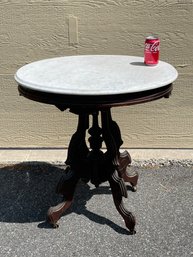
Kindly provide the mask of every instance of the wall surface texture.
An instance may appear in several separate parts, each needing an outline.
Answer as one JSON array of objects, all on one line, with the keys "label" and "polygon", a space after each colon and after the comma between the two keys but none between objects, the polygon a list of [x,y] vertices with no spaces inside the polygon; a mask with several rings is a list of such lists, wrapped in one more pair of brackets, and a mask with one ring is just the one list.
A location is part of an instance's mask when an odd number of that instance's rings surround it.
[{"label": "wall surface texture", "polygon": [[[172,98],[129,107],[121,107],[113,109],[113,116],[120,126],[124,143],[123,147],[152,148],[193,148],[193,0],[61,0],[0,0],[0,120],[0,148],[15,147],[66,147],[72,133],[76,127],[77,117],[67,111],[61,112],[53,106],[45,105],[18,96],[17,85],[12,77],[18,68],[30,62],[45,58],[67,55],[96,54],[118,54],[143,56],[144,38],[151,33],[156,33],[161,38],[161,59],[174,65],[179,73],[178,79],[175,83]],[[77,29],[75,26],[77,20]]]}]

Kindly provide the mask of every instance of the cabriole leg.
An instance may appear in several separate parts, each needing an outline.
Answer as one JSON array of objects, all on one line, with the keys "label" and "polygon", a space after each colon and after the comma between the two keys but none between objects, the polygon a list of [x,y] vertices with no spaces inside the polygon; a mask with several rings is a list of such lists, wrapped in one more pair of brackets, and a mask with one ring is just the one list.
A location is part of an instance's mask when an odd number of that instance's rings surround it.
[{"label": "cabriole leg", "polygon": [[126,227],[128,228],[132,235],[133,234],[135,233],[134,226],[135,228],[135,218],[132,213],[127,210],[124,206],[122,199],[123,195],[125,197],[127,197],[127,190],[122,178],[119,177],[117,170],[115,170],[111,177],[109,179],[110,186],[112,191],[113,198],[116,208],[120,214],[123,218],[125,222]]},{"label": "cabriole leg", "polygon": [[122,143],[121,135],[120,130],[116,122],[112,120],[110,109],[102,110],[101,114],[102,118],[102,122],[103,138],[107,148],[106,156],[109,158],[109,164],[110,162],[109,169],[110,169],[109,176],[109,181],[112,192],[114,202],[117,209],[120,214],[123,218],[125,222],[126,226],[132,234],[135,233],[134,226],[135,228],[135,219],[131,212],[128,211],[124,206],[122,199],[122,197],[127,197],[127,190],[123,179],[121,175],[124,175],[125,171],[125,164],[129,165],[127,158],[127,162],[123,162],[125,156],[121,156],[119,149]]},{"label": "cabriole leg", "polygon": [[70,207],[72,203],[75,190],[77,183],[79,179],[73,171],[72,171],[69,166],[66,171],[66,173],[60,180],[57,186],[56,192],[59,194],[62,194],[64,198],[63,202],[62,202],[55,206],[49,208],[47,215],[47,221],[55,228],[57,228],[59,225],[57,223],[60,218],[65,211]]}]

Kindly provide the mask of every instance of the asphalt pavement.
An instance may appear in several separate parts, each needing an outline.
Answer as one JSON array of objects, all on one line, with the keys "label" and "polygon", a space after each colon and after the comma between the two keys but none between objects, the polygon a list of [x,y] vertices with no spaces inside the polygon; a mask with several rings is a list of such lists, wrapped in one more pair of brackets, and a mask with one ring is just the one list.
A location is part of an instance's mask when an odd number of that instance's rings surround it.
[{"label": "asphalt pavement", "polygon": [[170,162],[165,165],[135,165],[130,167],[140,173],[137,192],[132,192],[128,186],[128,198],[124,199],[125,207],[135,215],[137,222],[135,235],[130,235],[114,205],[110,189],[107,182],[96,188],[90,184],[79,183],[76,191],[73,205],[60,220],[58,229],[54,229],[45,222],[47,208],[61,201],[61,196],[55,195],[55,187],[65,169],[64,165],[57,165],[39,162],[34,163],[28,162],[18,164],[0,165],[0,257],[45,257],[87,257],[91,256],[114,257],[164,257],[168,256],[175,257],[193,257],[193,165],[185,165]]}]

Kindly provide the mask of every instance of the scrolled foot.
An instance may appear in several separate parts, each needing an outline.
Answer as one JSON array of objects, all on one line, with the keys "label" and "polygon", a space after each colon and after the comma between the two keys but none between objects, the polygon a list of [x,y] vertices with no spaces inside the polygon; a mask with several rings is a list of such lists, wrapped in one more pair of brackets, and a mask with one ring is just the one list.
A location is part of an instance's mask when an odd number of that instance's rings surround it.
[{"label": "scrolled foot", "polygon": [[118,168],[121,170],[125,169],[128,165],[130,165],[132,161],[131,158],[130,154],[128,153],[129,152],[125,150],[124,152],[120,153],[119,160],[120,167]]},{"label": "scrolled foot", "polygon": [[137,184],[139,176],[137,171],[130,171],[132,170],[128,168],[130,167],[127,167],[125,172],[122,176],[122,178],[123,178],[125,182],[129,182],[130,183],[132,187],[132,191],[135,192],[136,192],[137,188]]},{"label": "scrolled foot", "polygon": [[135,234],[137,232],[134,230],[136,223],[136,222],[135,218],[133,214],[127,210],[125,208],[122,202],[119,207],[119,211],[118,209],[119,212],[122,216],[125,222],[126,227],[127,227],[131,234]]},{"label": "scrolled foot", "polygon": [[49,208],[49,209],[47,213],[47,222],[53,226],[53,228],[57,228],[59,227],[58,223],[57,223],[63,213],[71,206],[72,202],[73,201],[65,201],[61,203],[60,203],[57,205]]}]

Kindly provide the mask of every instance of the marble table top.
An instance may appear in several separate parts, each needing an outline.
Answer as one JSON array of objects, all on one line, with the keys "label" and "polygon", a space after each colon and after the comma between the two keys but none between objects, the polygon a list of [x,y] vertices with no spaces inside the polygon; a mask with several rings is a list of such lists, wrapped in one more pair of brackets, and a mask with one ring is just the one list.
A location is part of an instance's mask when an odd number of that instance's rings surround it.
[{"label": "marble table top", "polygon": [[41,60],[26,65],[20,68],[15,75],[15,80],[22,86],[28,89],[49,93],[76,95],[106,95],[123,94],[141,92],[166,86],[176,80],[178,74],[175,68],[171,65],[160,60],[157,66],[145,66],[143,57],[128,56],[120,55],[81,55],[79,56],[67,56]]}]

